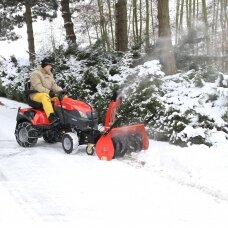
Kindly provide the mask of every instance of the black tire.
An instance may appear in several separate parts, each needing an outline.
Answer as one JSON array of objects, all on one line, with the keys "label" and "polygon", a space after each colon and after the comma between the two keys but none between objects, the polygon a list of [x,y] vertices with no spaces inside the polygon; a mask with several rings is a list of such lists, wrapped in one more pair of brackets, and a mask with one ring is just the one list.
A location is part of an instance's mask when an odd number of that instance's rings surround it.
[{"label": "black tire", "polygon": [[77,152],[78,151],[79,143],[78,137],[76,133],[67,133],[63,135],[62,140],[62,146],[65,152],[65,153],[69,154],[73,154]]},{"label": "black tire", "polygon": [[37,142],[38,138],[38,134],[37,130],[33,127],[31,123],[27,122],[24,122],[20,123],[16,126],[15,135],[17,141],[20,146],[25,147],[30,147],[34,146]]},{"label": "black tire", "polygon": [[52,144],[58,142],[58,139],[56,133],[52,131],[47,131],[43,134],[43,138],[45,142]]}]

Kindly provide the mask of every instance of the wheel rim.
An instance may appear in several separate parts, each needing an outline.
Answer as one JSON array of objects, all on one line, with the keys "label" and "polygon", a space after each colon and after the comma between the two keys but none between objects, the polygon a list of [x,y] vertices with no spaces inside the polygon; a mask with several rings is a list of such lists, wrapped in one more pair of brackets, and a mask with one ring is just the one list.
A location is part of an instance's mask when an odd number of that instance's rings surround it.
[{"label": "wheel rim", "polygon": [[19,132],[19,140],[22,142],[26,142],[28,139],[28,133],[26,129],[24,128],[22,128]]},{"label": "wheel rim", "polygon": [[93,155],[94,153],[94,147],[92,146],[87,146],[86,149],[87,154],[89,155]]},{"label": "wheel rim", "polygon": [[72,146],[72,143],[69,137],[66,137],[64,140],[64,147],[66,150],[70,150]]}]

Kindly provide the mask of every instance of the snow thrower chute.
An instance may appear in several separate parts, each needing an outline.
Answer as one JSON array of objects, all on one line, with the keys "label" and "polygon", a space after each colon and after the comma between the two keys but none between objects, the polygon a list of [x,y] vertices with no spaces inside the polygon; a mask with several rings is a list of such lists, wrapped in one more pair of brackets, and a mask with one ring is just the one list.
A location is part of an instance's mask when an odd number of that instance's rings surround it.
[{"label": "snow thrower chute", "polygon": [[105,130],[103,134],[97,142],[96,145],[96,152],[98,157],[103,160],[110,160],[115,157],[123,157],[126,153],[135,152],[143,150],[147,150],[149,145],[149,139],[147,133],[145,129],[144,123],[137,124],[126,126],[116,127],[120,119],[116,119],[116,114],[118,109],[122,102],[122,97],[118,97],[112,100],[108,107],[105,119]]}]

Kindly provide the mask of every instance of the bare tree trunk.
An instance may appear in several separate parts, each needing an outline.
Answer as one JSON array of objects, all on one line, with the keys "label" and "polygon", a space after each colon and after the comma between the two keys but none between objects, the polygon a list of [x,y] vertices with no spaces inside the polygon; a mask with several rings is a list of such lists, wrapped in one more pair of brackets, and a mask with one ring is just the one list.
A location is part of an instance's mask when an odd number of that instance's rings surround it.
[{"label": "bare tree trunk", "polygon": [[101,0],[97,0],[99,10],[100,18],[100,27],[102,40],[104,48],[108,50],[109,52],[110,48],[110,44],[108,35],[106,27],[106,23],[103,9],[103,1]]},{"label": "bare tree trunk", "polygon": [[222,48],[221,52],[223,57],[222,64],[222,69],[227,72],[228,70],[228,37],[228,27],[227,12],[226,7],[227,9],[227,1],[225,0],[220,0],[221,4],[220,16],[222,32]]},{"label": "bare tree trunk", "polygon": [[183,13],[184,9],[184,0],[181,0],[180,12],[179,16],[180,14],[180,18],[178,26],[178,32],[179,36],[181,36],[183,28],[183,19],[184,11]]},{"label": "bare tree trunk", "polygon": [[28,49],[29,51],[29,59],[30,63],[32,63],[33,65],[35,58],[35,50],[34,37],[33,30],[32,19],[32,15],[31,8],[29,4],[26,4],[25,7],[26,9],[25,14],[27,30]]},{"label": "bare tree trunk", "polygon": [[185,0],[186,2],[185,7],[186,5],[186,16],[187,28],[189,31],[189,3],[188,2],[190,1],[186,0]]},{"label": "bare tree trunk", "polygon": [[202,5],[203,15],[205,26],[205,30],[204,35],[205,33],[206,47],[206,52],[208,56],[210,53],[209,45],[210,41],[208,31],[208,24],[207,15],[206,0],[202,0]]},{"label": "bare tree trunk", "polygon": [[[213,55],[216,56],[217,48],[217,37],[216,39],[217,34],[218,18],[218,9],[216,1],[218,0],[213,0],[212,13],[212,19],[213,23],[212,24],[211,41],[213,49]],[[216,62],[216,58],[214,58],[214,62]]]},{"label": "bare tree trunk", "polygon": [[150,17],[149,10],[149,0],[146,0],[146,22],[145,37],[145,48],[146,52],[148,51],[150,43],[149,30],[149,15]]},{"label": "bare tree trunk", "polygon": [[[132,1],[129,7],[128,20],[129,24],[128,22],[128,34],[127,32],[129,38],[130,35],[131,23],[130,24],[131,20],[132,8],[133,8],[132,3]],[[134,29],[133,27],[131,28]],[[133,26],[133,24],[131,25]]]},{"label": "bare tree trunk", "polygon": [[115,41],[114,38],[113,25],[112,20],[112,16],[111,5],[110,0],[107,0],[108,7],[109,13],[109,19],[111,32],[112,46],[113,50],[114,48]]},{"label": "bare tree trunk", "polygon": [[179,12],[180,4],[180,0],[177,0],[176,3],[176,27],[175,42],[176,46],[178,42],[178,37],[179,33],[178,35],[179,20]]},{"label": "bare tree trunk", "polygon": [[98,25],[95,24],[96,37],[98,41],[99,38],[99,33],[98,29],[99,31]]},{"label": "bare tree trunk", "polygon": [[118,0],[118,1],[115,6],[116,8],[116,39],[116,50],[119,51],[127,51],[128,47],[128,43],[127,26],[127,4],[126,0]]},{"label": "bare tree trunk", "polygon": [[193,0],[193,26],[195,29],[196,21],[196,0]]},{"label": "bare tree trunk", "polygon": [[89,27],[87,21],[86,24],[86,29],[89,40],[90,45],[92,45],[91,38],[89,31]]},{"label": "bare tree trunk", "polygon": [[142,19],[143,18],[142,15],[142,0],[140,0],[139,5],[140,3],[139,7],[140,17],[139,16],[140,21],[139,26],[140,26],[139,31],[139,40],[141,43],[142,37],[142,30],[143,26]]},{"label": "bare tree trunk", "polygon": [[156,40],[155,35],[155,31],[154,18],[153,9],[153,5],[152,1],[150,1],[151,5],[150,3],[151,7],[150,5],[151,11],[151,20],[152,32],[152,36],[151,43],[154,44],[155,44]]},{"label": "bare tree trunk", "polygon": [[139,40],[139,36],[138,25],[137,8],[137,0],[133,0],[133,29],[134,43],[137,44],[138,44]]},{"label": "bare tree trunk", "polygon": [[68,43],[69,46],[77,44],[76,43],[76,36],[74,30],[74,26],[71,17],[70,9],[69,4],[69,0],[61,0],[61,4],[62,10],[61,8],[62,16],[64,21],[64,25],[66,32],[66,39]]},{"label": "bare tree trunk", "polygon": [[193,55],[194,51],[194,34],[193,36],[189,35],[192,34],[193,30],[191,29],[193,29],[192,24],[193,24],[192,13],[193,15],[192,10],[192,0],[187,0],[187,1],[186,5],[187,3],[186,9],[187,7],[187,15],[188,13],[187,20],[187,25],[189,37],[191,40],[190,44],[188,45],[190,45],[190,49]]},{"label": "bare tree trunk", "polygon": [[158,14],[159,28],[159,32],[158,45],[160,53],[160,60],[164,68],[166,74],[175,74],[176,72],[176,63],[172,45],[171,38],[171,34],[169,20],[169,1],[167,0],[159,0],[158,3]]},{"label": "bare tree trunk", "polygon": [[[199,16],[199,0],[196,0],[196,19],[198,22]],[[198,49],[199,45],[197,42],[196,47],[196,52],[197,56],[199,52],[199,47]]]}]

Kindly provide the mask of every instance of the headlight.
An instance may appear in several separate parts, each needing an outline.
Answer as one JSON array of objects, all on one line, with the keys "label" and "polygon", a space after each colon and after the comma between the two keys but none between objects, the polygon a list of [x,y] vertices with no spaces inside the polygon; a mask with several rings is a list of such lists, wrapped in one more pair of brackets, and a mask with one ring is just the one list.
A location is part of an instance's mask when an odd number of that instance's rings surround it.
[{"label": "headlight", "polygon": [[89,119],[91,120],[94,119],[92,120],[97,119],[97,113],[95,111],[91,112],[92,111],[88,112],[87,113],[88,120]]},{"label": "headlight", "polygon": [[86,113],[79,111],[80,116],[84,118],[88,118],[86,114]]}]

